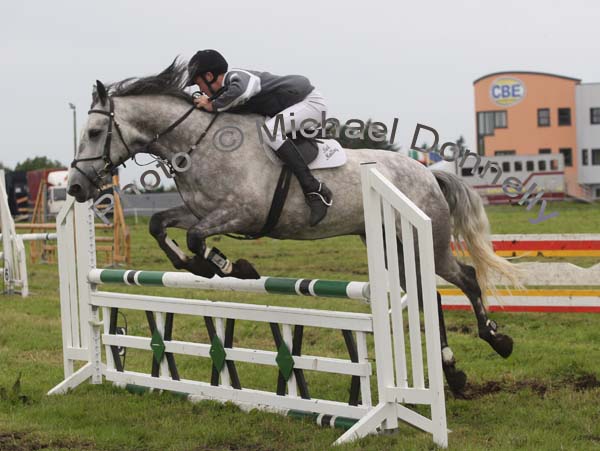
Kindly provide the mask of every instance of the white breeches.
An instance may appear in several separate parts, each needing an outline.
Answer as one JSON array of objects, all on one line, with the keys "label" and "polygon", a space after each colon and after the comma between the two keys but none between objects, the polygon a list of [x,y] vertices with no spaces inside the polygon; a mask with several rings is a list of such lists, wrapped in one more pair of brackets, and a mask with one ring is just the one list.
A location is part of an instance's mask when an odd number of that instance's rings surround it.
[{"label": "white breeches", "polygon": [[[285,109],[272,118],[270,118],[264,123],[269,132],[272,136],[279,115],[283,117],[283,124],[285,132],[283,135],[307,128],[314,129],[319,127],[321,123],[323,113],[327,113],[327,107],[323,97],[315,88],[305,99]],[[280,125],[274,138],[266,135],[264,128],[261,127],[263,138],[274,151],[278,150],[286,139],[282,134]]]}]

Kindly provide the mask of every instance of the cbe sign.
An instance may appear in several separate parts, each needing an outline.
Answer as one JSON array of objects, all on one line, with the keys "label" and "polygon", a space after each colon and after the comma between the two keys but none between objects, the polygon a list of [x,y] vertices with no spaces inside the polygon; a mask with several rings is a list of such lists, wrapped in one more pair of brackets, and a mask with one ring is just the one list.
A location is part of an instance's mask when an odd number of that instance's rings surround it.
[{"label": "cbe sign", "polygon": [[494,80],[490,87],[490,97],[494,103],[499,106],[506,107],[512,106],[518,104],[525,96],[526,91],[524,83],[518,79],[510,77],[501,77]]}]

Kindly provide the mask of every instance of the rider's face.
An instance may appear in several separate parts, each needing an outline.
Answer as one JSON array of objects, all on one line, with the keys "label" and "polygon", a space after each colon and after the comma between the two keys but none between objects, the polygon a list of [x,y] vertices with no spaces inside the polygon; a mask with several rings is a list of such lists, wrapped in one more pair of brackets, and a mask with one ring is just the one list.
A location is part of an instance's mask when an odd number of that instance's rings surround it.
[{"label": "rider's face", "polygon": [[[221,80],[220,76],[216,77],[210,72],[204,73],[204,79],[202,77],[201,76],[197,76],[194,81],[200,88],[204,93],[210,94],[214,91],[217,91],[221,86],[220,80]],[[205,79],[210,83],[210,87],[204,80]]]},{"label": "rider's face", "polygon": [[[197,76],[194,81],[200,88],[204,93],[210,93],[210,90],[208,86],[202,78],[201,76]],[[209,80],[211,79],[209,78],[208,78]]]}]

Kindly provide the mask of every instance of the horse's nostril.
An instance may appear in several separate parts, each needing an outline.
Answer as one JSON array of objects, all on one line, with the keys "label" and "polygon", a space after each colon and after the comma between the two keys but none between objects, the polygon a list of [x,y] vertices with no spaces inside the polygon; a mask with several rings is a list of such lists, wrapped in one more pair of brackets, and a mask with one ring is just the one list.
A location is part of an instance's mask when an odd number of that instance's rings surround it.
[{"label": "horse's nostril", "polygon": [[72,184],[69,188],[68,190],[68,194],[72,196],[74,196],[81,192],[81,186],[78,184]]}]

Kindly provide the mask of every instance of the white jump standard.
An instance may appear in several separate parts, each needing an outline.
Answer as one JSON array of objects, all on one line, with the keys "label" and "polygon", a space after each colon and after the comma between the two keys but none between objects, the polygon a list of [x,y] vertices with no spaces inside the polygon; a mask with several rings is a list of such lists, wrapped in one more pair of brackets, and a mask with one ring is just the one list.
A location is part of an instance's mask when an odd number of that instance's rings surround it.
[{"label": "white jump standard", "polygon": [[[211,399],[234,402],[245,409],[257,408],[311,418],[321,423],[348,429],[335,443],[351,441],[379,430],[395,430],[401,420],[432,434],[436,445],[447,447],[447,433],[432,241],[430,220],[370,164],[362,167],[363,196],[369,267],[369,283],[263,277],[257,280],[242,280],[231,278],[203,278],[187,273],[151,271],[96,269],[95,264],[95,236],[93,216],[88,204],[77,204],[70,196],[57,219],[58,248],[65,379],[48,394],[64,393],[89,379],[97,385],[105,380],[131,388],[166,390],[183,393],[193,400]],[[208,290],[258,292],[279,295],[302,295],[339,297],[371,302],[371,313],[357,313],[118,293],[98,290],[102,285],[110,283],[194,288]],[[302,339],[305,326],[341,330],[349,355],[348,360],[302,354]],[[349,402],[313,398],[305,379],[305,370],[350,376]],[[269,323],[273,339],[272,349],[249,349],[233,345],[235,320]],[[276,367],[280,370],[275,393],[243,387],[243,377],[238,372],[236,361]],[[203,343],[172,340],[175,314],[203,317],[211,343]],[[209,382],[181,379],[174,356],[179,354],[212,359],[212,374]],[[116,334],[119,308],[146,312],[149,329],[149,337]],[[152,351],[152,367],[149,374],[126,370],[118,352],[122,347]],[[401,293],[396,244],[396,215],[401,216],[407,289],[407,294]],[[378,404],[372,405],[370,379],[373,374],[372,361],[376,362]],[[431,417],[425,417],[402,404],[430,405]],[[418,296],[422,291],[425,332],[422,337]],[[373,334],[374,356],[369,357],[366,334]],[[75,372],[75,361],[85,364]],[[106,349],[104,361],[101,350],[103,345]]]},{"label": "white jump standard", "polygon": [[56,240],[57,236],[55,233],[33,233],[17,234],[15,224],[10,212],[6,190],[4,170],[0,169],[0,239],[4,250],[0,254],[0,260],[2,264],[1,270],[3,274],[4,290],[5,294],[11,294],[20,293],[22,297],[27,297],[29,293],[27,266],[27,258],[24,245],[24,241],[39,241]]}]

